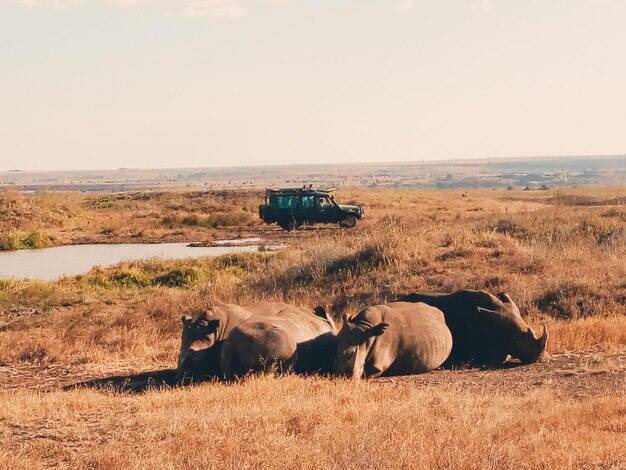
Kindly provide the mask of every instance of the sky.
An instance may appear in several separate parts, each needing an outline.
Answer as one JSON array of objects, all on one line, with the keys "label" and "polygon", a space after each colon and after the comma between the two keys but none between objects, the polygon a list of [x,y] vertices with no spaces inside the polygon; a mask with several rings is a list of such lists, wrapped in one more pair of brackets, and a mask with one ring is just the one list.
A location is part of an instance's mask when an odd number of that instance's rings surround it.
[{"label": "sky", "polygon": [[0,170],[149,168],[347,162],[424,161],[444,159],[626,154],[626,0],[7,0],[0,0]]}]

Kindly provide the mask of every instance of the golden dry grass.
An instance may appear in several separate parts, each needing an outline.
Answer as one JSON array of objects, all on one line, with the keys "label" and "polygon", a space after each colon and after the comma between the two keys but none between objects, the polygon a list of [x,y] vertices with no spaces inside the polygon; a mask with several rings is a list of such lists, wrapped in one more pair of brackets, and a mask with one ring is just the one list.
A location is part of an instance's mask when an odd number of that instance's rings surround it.
[{"label": "golden dry grass", "polygon": [[[456,371],[436,372],[442,383],[417,385],[413,381],[360,383],[315,378],[263,377],[233,385],[205,384],[185,389],[159,389],[140,395],[84,390],[35,393],[25,388],[63,370],[62,384],[117,373],[174,367],[179,341],[181,315],[218,302],[246,302],[264,299],[309,305],[324,304],[337,315],[413,291],[448,291],[469,288],[509,292],[534,328],[545,322],[551,333],[548,349],[552,354],[592,351],[601,359],[586,376],[586,390],[594,385],[594,372],[615,385],[623,380],[626,343],[626,208],[614,202],[626,194],[625,188],[580,188],[557,191],[394,191],[342,190],[336,199],[365,203],[366,217],[355,230],[308,229],[288,234],[253,222],[261,193],[146,193],[86,195],[70,193],[2,193],[2,231],[44,232],[56,243],[91,241],[126,241],[146,239],[206,239],[243,230],[290,243],[286,251],[188,260],[132,262],[53,282],[0,280],[0,377],[9,377],[0,394],[0,458],[8,468],[35,468],[60,465],[69,468],[322,468],[625,468],[626,399],[619,387],[599,389],[588,398],[567,395],[555,384],[521,372],[499,371],[495,385],[476,394],[477,386],[463,387]],[[234,226],[215,230],[209,220],[217,207],[228,207],[224,214],[245,214]],[[201,224],[181,226],[182,219],[196,215]],[[159,279],[182,279],[164,285]],[[526,384],[522,391],[516,390],[516,382]]]},{"label": "golden dry grass", "polygon": [[13,190],[2,190],[0,194],[0,249],[15,249],[27,247],[13,241],[17,238],[26,238],[35,231],[49,243],[56,245],[79,243],[124,243],[211,240],[221,229],[242,233],[259,224],[256,215],[261,191],[240,191],[236,192],[212,191],[110,193],[55,192],[41,191],[34,193],[24,193]]},{"label": "golden dry grass", "polygon": [[622,468],[626,461],[626,401],[617,397],[602,397],[580,400],[565,399],[544,388],[520,396],[505,392],[483,395],[472,393],[454,385],[419,388],[387,383],[355,383],[343,380],[264,376],[233,385],[209,384],[181,390],[156,390],[137,396],[87,390],[36,394],[29,391],[0,396],[0,428],[5,436],[0,453],[10,468],[36,468],[49,465],[71,468],[323,468],[354,469],[373,468],[512,469],[537,469]]}]

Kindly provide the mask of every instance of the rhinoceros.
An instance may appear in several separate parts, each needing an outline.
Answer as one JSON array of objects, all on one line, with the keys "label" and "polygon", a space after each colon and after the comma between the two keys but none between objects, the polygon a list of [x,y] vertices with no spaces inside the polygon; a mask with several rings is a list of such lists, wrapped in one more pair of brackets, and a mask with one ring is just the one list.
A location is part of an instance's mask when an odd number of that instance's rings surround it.
[{"label": "rhinoceros", "polygon": [[452,349],[452,335],[445,322],[443,313],[438,309],[422,303],[395,302],[387,304],[372,306],[365,309],[352,318],[346,318],[337,338],[336,354],[333,367],[336,374],[350,377],[356,379],[381,376],[406,375],[426,372],[438,368],[448,357]]},{"label": "rhinoceros", "polygon": [[271,315],[251,317],[233,329],[223,345],[221,353],[221,368],[226,379],[240,377],[250,372],[276,371],[281,372],[293,371],[297,373],[325,373],[330,371],[335,350],[335,340],[336,328],[332,319],[321,306],[311,310],[290,307]]},{"label": "rhinoceros", "polygon": [[185,378],[212,376],[217,377],[221,376],[220,359],[220,352],[223,343],[234,327],[254,315],[270,315],[286,308],[297,308],[283,303],[259,302],[242,306],[231,304],[226,304],[214,306],[202,312],[194,319],[189,315],[185,315],[181,318],[183,326],[180,351],[178,361],[178,383],[184,382]]},{"label": "rhinoceros", "polygon": [[426,294],[414,293],[401,297],[400,301],[422,302],[433,306],[443,311],[454,340],[453,350],[446,365],[452,365],[467,362],[473,362],[491,365],[501,364],[506,361],[508,355],[518,359],[523,363],[532,363],[547,357],[546,350],[548,335],[547,327],[543,325],[543,332],[539,338],[522,318],[519,309],[508,294],[501,292],[496,296],[483,291],[462,290],[449,294]]}]

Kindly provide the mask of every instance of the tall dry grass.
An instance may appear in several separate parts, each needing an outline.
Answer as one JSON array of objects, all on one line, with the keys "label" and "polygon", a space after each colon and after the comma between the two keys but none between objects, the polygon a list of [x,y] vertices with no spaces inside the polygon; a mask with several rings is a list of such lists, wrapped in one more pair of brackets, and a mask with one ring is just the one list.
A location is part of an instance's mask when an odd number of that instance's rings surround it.
[{"label": "tall dry grass", "polygon": [[215,383],[179,390],[155,390],[139,396],[83,390],[37,394],[28,391],[0,395],[0,432],[4,434],[0,449],[5,468],[38,468],[50,465],[60,468],[190,468],[290,468],[363,469],[367,468],[468,469],[537,469],[623,468],[626,463],[626,401],[615,396],[573,400],[542,388],[526,393],[475,394],[455,385],[420,388],[391,383],[355,382],[333,379],[263,376],[232,385]]},{"label": "tall dry grass", "polygon": [[[219,191],[190,191],[180,192],[158,191],[127,193],[93,193],[40,191],[35,193],[27,193],[3,189],[0,193],[0,249],[40,248],[46,246],[79,243],[114,243],[210,240],[215,237],[215,230],[246,231],[259,225],[257,214],[262,192],[253,190],[233,192]],[[47,242],[28,247],[19,241],[37,235]]]}]

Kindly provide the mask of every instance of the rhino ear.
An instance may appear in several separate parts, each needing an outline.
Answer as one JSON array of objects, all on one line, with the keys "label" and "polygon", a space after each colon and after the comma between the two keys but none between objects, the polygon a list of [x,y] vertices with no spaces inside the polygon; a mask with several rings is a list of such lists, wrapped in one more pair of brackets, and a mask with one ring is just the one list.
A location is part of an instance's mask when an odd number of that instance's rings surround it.
[{"label": "rhino ear", "polygon": [[513,303],[513,302],[510,296],[505,292],[500,292],[496,294],[496,297],[500,300],[505,303]]},{"label": "rhino ear", "polygon": [[351,318],[350,314],[348,312],[344,312],[342,315],[342,320],[343,324],[346,324],[350,322]]},{"label": "rhino ear", "polygon": [[199,326],[203,328],[204,333],[209,334],[215,332],[218,328],[220,323],[220,319],[215,319],[209,320],[203,319],[199,324]]},{"label": "rhino ear", "polygon": [[190,315],[186,314],[181,316],[181,320],[183,324],[183,325],[187,325],[187,324],[191,323],[192,319],[192,318]]},{"label": "rhino ear", "polygon": [[369,338],[370,337],[377,336],[381,336],[389,326],[389,324],[387,323],[380,323],[365,331],[365,335]]},{"label": "rhino ear", "polygon": [[328,323],[331,327],[334,332],[337,328],[335,323],[332,317],[328,312],[323,306],[319,306],[314,308],[314,313]]},{"label": "rhino ear", "polygon": [[328,314],[326,310],[323,306],[318,306],[313,309],[313,311],[316,316],[326,319],[328,318]]}]

